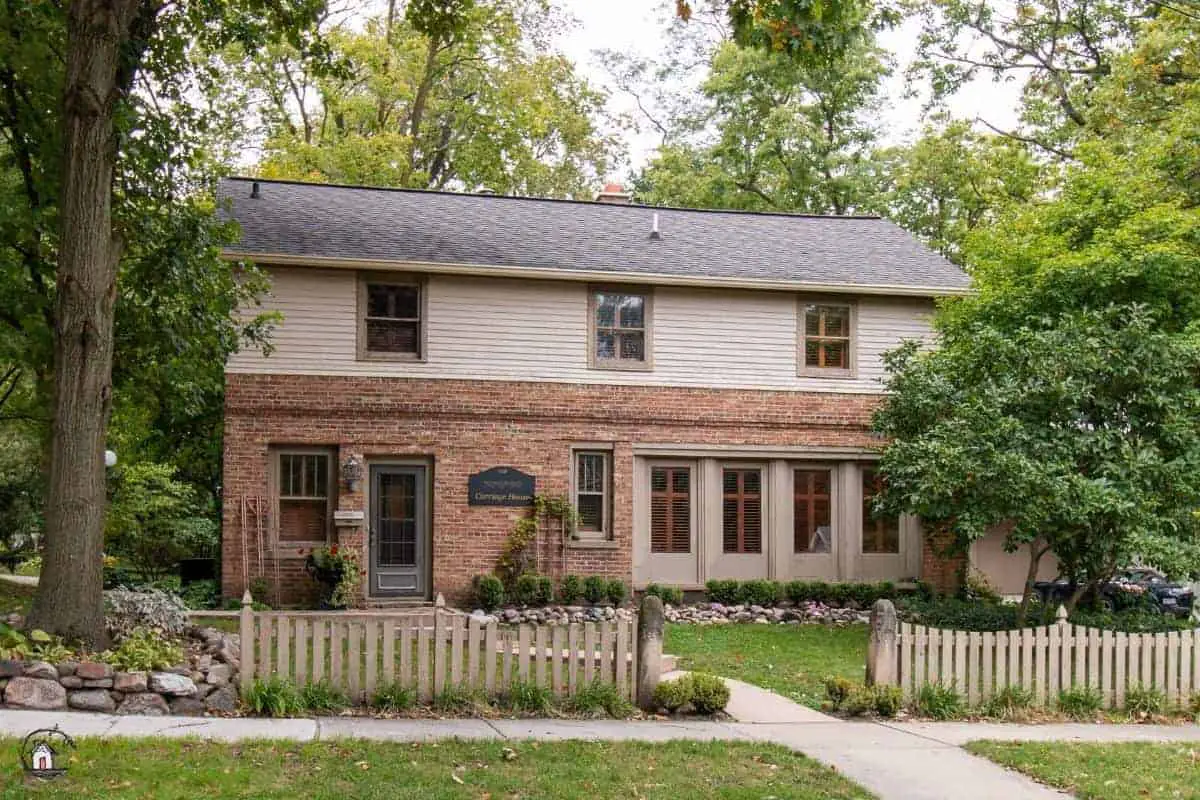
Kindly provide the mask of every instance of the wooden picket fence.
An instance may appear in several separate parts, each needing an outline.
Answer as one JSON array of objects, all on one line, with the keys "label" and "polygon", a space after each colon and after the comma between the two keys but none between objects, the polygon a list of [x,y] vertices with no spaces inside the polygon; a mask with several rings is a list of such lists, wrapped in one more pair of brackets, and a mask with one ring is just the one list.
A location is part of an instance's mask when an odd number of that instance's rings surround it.
[{"label": "wooden picket fence", "polygon": [[625,698],[635,699],[637,668],[637,619],[591,623],[503,626],[494,621],[484,625],[476,618],[441,608],[378,612],[253,612],[247,605],[241,612],[241,669],[243,693],[252,679],[278,676],[298,686],[327,680],[347,693],[354,703],[367,702],[379,686],[395,683],[414,689],[423,703],[449,688],[471,689],[495,698],[517,680],[551,688],[557,696],[569,696],[595,681],[614,684]]},{"label": "wooden picket fence", "polygon": [[901,623],[897,627],[894,646],[895,669],[882,669],[901,687],[906,698],[913,698],[927,683],[953,687],[970,706],[983,704],[1006,687],[1017,686],[1032,693],[1038,706],[1055,703],[1060,691],[1087,686],[1099,692],[1106,708],[1123,708],[1129,689],[1152,688],[1165,694],[1169,708],[1187,705],[1192,694],[1200,691],[1200,630],[1149,634],[1132,634],[1068,624],[1065,611],[1061,608],[1056,625],[994,632],[968,632]]}]

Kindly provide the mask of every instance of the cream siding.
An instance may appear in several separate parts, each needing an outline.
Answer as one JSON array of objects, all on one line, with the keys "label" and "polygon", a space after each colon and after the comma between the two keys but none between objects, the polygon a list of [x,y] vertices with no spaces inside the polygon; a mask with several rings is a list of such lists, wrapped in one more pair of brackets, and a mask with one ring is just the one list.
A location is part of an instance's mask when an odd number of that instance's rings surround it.
[{"label": "cream siding", "polygon": [[237,353],[228,364],[229,372],[427,377],[862,392],[878,391],[883,371],[881,354],[903,339],[928,336],[932,302],[926,299],[863,297],[857,300],[857,376],[845,379],[798,378],[795,293],[656,286],[653,290],[654,370],[639,373],[588,368],[588,286],[573,282],[430,275],[427,285],[427,354],[422,362],[359,361],[356,357],[356,275],[347,271],[276,267],[272,271],[272,290],[263,307],[280,311],[284,317],[272,336],[273,352],[267,358],[257,351]]}]

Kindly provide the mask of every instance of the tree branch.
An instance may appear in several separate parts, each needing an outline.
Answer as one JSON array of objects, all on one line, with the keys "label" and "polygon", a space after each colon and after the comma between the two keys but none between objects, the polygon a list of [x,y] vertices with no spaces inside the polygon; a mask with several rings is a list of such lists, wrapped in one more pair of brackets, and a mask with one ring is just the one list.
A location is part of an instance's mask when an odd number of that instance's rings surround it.
[{"label": "tree branch", "polygon": [[1025,136],[1012,131],[1006,131],[993,125],[977,115],[976,120],[986,126],[994,132],[1005,137],[1041,148],[1066,160],[1074,161],[1075,159],[1073,152],[1043,142],[1033,137]]}]

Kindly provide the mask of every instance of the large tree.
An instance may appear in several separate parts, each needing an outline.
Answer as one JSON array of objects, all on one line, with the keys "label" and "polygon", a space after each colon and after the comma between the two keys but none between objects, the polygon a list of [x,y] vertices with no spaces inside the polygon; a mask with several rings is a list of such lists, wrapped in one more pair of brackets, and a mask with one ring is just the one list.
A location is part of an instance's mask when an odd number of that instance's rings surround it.
[{"label": "large tree", "polygon": [[[217,73],[207,55],[239,42],[245,47],[282,38],[308,53],[311,24],[321,4],[311,1],[177,4],[145,0],[82,0],[73,3],[5,2],[0,8],[0,124],[5,140],[5,197],[13,213],[4,230],[17,271],[5,273],[21,288],[17,302],[6,306],[6,322],[36,339],[25,356],[41,390],[48,392],[50,425],[43,570],[28,623],[94,646],[104,640],[100,560],[105,506],[104,452],[113,396],[114,317],[123,292],[122,261],[131,254],[152,252],[153,233],[195,225],[202,249],[215,247],[213,209],[197,214],[195,165],[201,161],[212,123],[206,107]],[[185,253],[160,252],[152,267],[171,270]],[[142,301],[167,305],[175,299],[163,296]]]}]

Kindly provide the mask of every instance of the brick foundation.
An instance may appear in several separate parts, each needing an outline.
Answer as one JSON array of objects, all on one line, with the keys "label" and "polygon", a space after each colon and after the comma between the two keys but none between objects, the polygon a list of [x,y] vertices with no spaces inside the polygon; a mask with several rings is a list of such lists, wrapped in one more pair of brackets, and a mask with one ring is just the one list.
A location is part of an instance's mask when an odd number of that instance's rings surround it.
[{"label": "brick foundation", "polygon": [[[632,572],[632,480],[634,443],[721,445],[872,447],[879,443],[868,432],[869,417],[879,398],[873,395],[420,379],[231,374],[227,376],[224,452],[223,595],[236,597],[259,572],[256,536],[250,535],[243,564],[242,498],[268,496],[268,448],[277,445],[336,447],[338,466],[353,454],[365,460],[406,457],[426,458],[432,466],[432,589],[458,601],[464,598],[473,574],[491,571],[521,509],[467,506],[467,478],[473,473],[497,465],[512,465],[537,476],[538,493],[564,494],[569,491],[571,445],[607,442],[613,449],[613,541],[603,549],[568,548],[564,556],[554,543],[545,542],[543,552],[556,554],[548,573],[603,574],[628,580]],[[302,555],[294,547],[279,550],[277,604],[309,602],[316,590],[304,572]],[[365,535],[361,528],[338,528],[338,542],[366,555]],[[364,511],[364,494],[340,488],[337,508]],[[264,553],[264,571],[274,594],[276,559]]]}]

